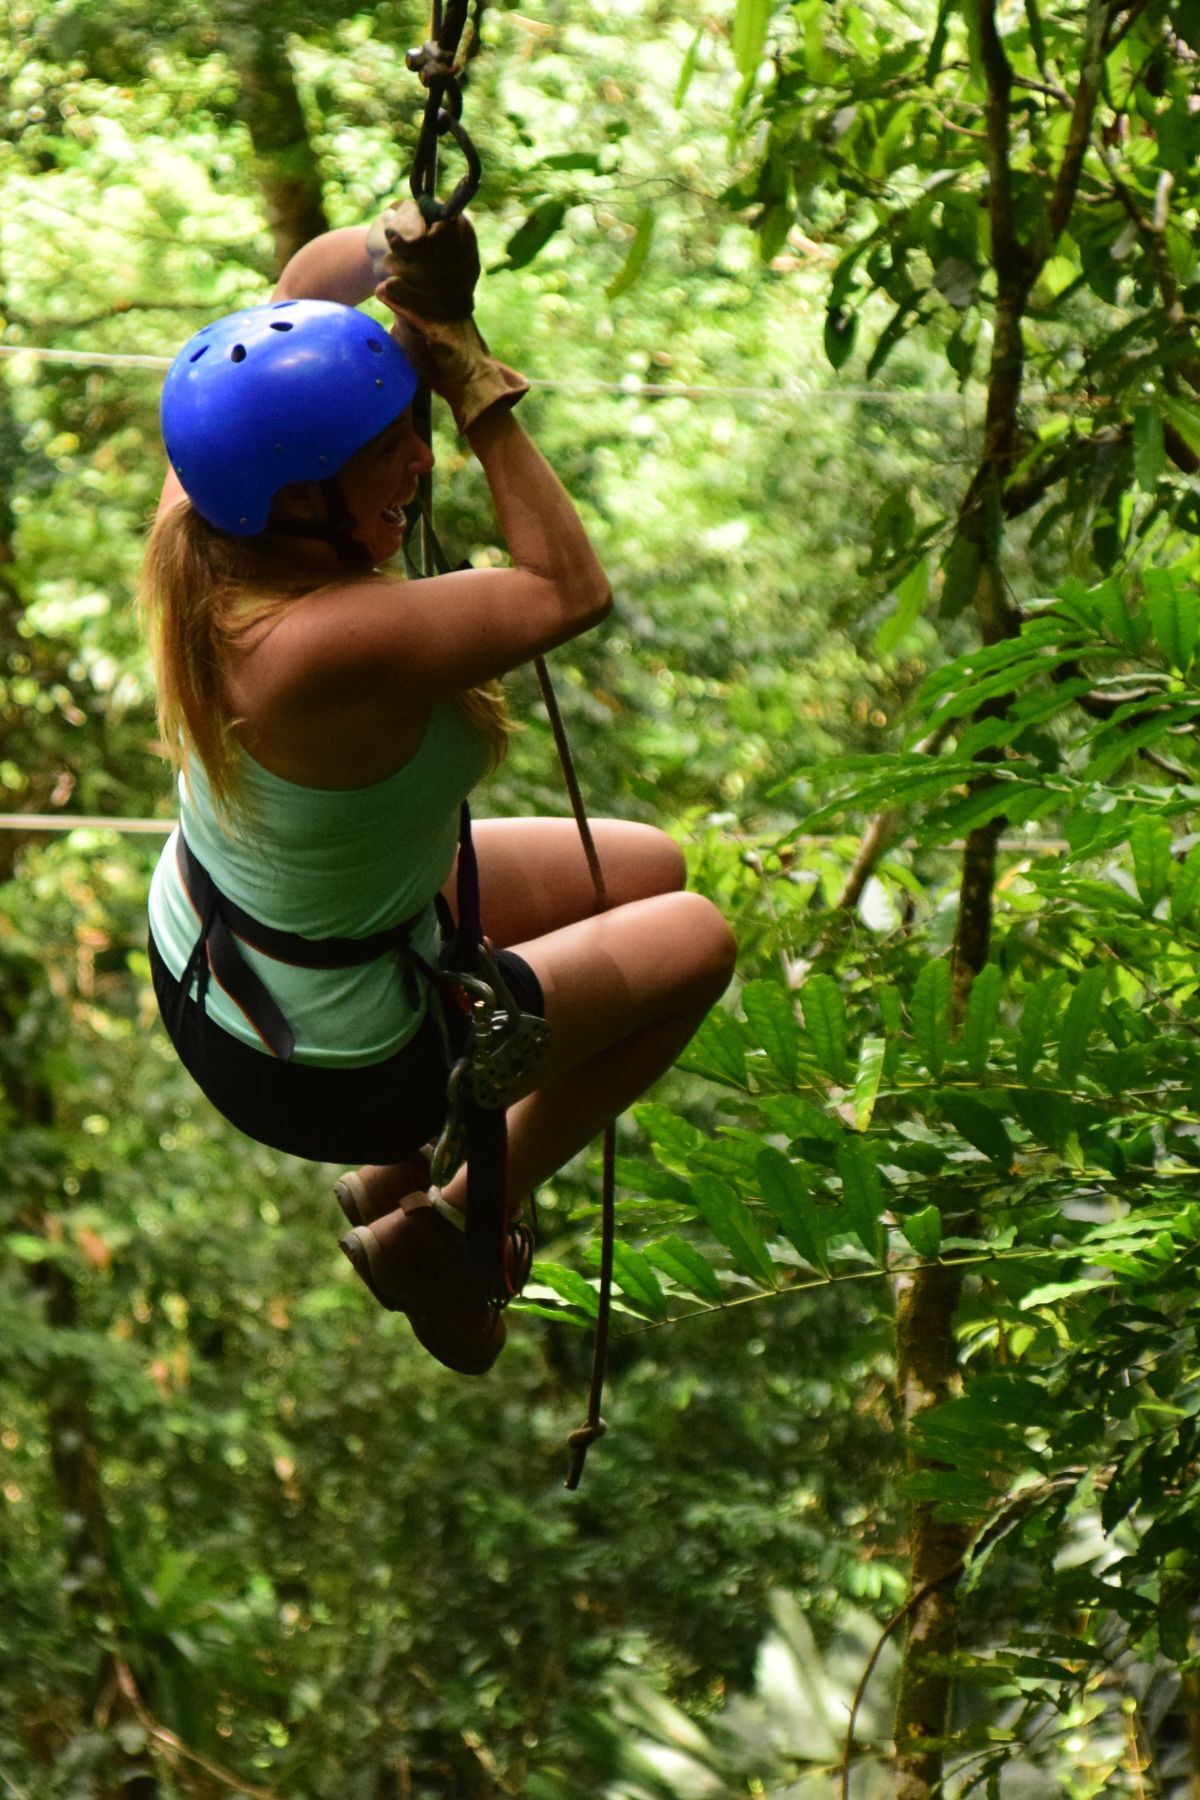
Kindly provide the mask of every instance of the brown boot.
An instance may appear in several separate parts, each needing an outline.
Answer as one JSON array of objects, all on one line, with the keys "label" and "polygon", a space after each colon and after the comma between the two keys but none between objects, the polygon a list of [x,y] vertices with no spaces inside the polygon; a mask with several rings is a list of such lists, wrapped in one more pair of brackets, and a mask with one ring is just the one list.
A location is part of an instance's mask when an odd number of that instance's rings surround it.
[{"label": "brown boot", "polygon": [[403,1163],[388,1166],[388,1180],[364,1180],[361,1170],[348,1172],[337,1181],[333,1192],[350,1226],[369,1225],[395,1210],[400,1196],[428,1188],[430,1179],[430,1147],[426,1146]]},{"label": "brown boot", "polygon": [[360,1225],[341,1238],[340,1247],[376,1300],[387,1309],[405,1313],[419,1342],[443,1365],[463,1374],[482,1374],[492,1366],[504,1344],[507,1332],[500,1310],[491,1300],[483,1284],[467,1267],[464,1233],[437,1211],[424,1191],[409,1194],[390,1217],[394,1221],[385,1246],[370,1225]]}]

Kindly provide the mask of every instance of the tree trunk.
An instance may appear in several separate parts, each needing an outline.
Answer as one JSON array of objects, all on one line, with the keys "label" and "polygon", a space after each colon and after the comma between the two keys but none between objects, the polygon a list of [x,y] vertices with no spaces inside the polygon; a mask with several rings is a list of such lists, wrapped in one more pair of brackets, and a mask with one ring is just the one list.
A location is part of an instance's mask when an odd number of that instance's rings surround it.
[{"label": "tree trunk", "polygon": [[[950,1656],[958,1642],[957,1580],[971,1533],[967,1525],[936,1520],[934,1500],[915,1502],[910,1522],[910,1600],[894,1726],[898,1800],[928,1800],[940,1791],[942,1768],[941,1742],[947,1731],[952,1679],[942,1670],[929,1668],[929,1658]],[[961,1274],[945,1264],[929,1264],[899,1276],[895,1282],[897,1365],[902,1412],[910,1443],[909,1472],[936,1470],[946,1467],[913,1453],[910,1428],[921,1413],[949,1398],[959,1385],[954,1320],[962,1282]]]},{"label": "tree trunk", "polygon": [[250,22],[238,32],[234,54],[240,85],[238,115],[250,133],[255,159],[255,174],[263,194],[268,222],[273,235],[277,275],[295,252],[311,239],[330,229],[323,202],[319,165],[310,140],[292,65],[281,33]]}]

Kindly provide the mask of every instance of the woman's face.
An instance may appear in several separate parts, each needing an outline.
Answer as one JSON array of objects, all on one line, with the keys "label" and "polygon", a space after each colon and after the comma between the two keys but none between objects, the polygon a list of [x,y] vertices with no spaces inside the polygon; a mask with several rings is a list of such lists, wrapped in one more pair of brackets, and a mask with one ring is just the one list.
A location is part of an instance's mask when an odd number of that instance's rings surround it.
[{"label": "woman's face", "polygon": [[411,406],[390,426],[355,455],[341,472],[341,488],[355,521],[355,537],[368,548],[373,563],[379,564],[394,556],[400,547],[404,526],[403,509],[414,498],[420,476],[434,467],[433,453],[416,432]]}]

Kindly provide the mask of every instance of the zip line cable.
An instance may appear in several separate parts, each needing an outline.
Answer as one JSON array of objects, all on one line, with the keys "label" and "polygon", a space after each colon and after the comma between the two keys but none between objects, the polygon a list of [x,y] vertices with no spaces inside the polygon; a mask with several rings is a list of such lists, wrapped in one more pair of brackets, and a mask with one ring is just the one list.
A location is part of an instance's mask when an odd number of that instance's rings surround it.
[{"label": "zip line cable", "polygon": [[[967,397],[955,391],[906,389],[893,392],[861,388],[809,388],[797,386],[732,385],[693,383],[649,383],[630,376],[619,380],[530,378],[532,389],[569,392],[606,392],[634,397],[703,399],[708,397],[743,398],[804,402],[844,400],[884,405],[925,404],[963,405]],[[115,353],[18,345],[0,345],[0,358],[27,357],[37,362],[96,368],[135,368],[164,371],[170,367],[173,358],[151,354]]]},{"label": "zip line cable", "polygon": [[[0,813],[0,829],[35,834],[65,834],[78,830],[106,830],[121,834],[166,836],[176,827],[176,819],[35,813]],[[996,848],[1011,854],[1064,854],[1071,848],[1065,839],[1041,839],[1034,841],[1000,839]],[[821,833],[807,835],[803,841],[810,844],[834,845],[855,834],[845,832],[837,835]],[[956,840],[942,847],[958,853],[965,848],[965,840]],[[908,839],[896,844],[897,849],[916,848],[915,840]]]}]

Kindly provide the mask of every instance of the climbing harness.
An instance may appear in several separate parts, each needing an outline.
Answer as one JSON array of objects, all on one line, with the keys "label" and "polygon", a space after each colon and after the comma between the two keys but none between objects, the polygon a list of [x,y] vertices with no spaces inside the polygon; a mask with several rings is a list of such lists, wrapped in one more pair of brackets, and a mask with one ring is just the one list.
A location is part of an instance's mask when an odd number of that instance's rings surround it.
[{"label": "climbing harness", "polygon": [[[479,156],[462,122],[462,73],[479,37],[473,25],[466,50],[461,49],[470,0],[433,0],[430,36],[422,46],[408,52],[407,63],[429,92],[410,178],[411,191],[424,218],[431,224],[458,216],[477,190],[483,173]],[[608,1429],[600,1411],[608,1341],[615,1231],[615,1121],[604,1132],[600,1291],[587,1417],[568,1438],[571,1460],[565,1485],[572,1490],[579,1486],[588,1448]],[[590,827],[562,717],[544,656],[536,657],[535,666],[578,831],[593,882],[595,913],[604,912],[609,904],[603,872]],[[459,977],[488,984],[489,957],[479,918],[478,882],[468,823],[460,851],[460,903],[457,947],[474,965]],[[406,519],[405,556],[414,575],[428,576],[451,569],[434,530],[431,477],[425,473]],[[522,1034],[500,1002],[481,1011],[479,1048],[499,1087],[501,1069],[518,1062],[533,1034]],[[473,1076],[470,1097],[464,1073],[451,1074],[446,1133],[469,1139],[453,1119],[459,1111],[493,1120],[488,1150],[504,1159],[506,1148],[503,1105],[490,1112],[480,1090],[489,1091],[487,1074]],[[438,142],[449,134],[467,159],[467,172],[445,202],[436,199]],[[471,1150],[468,1145],[467,1248],[470,1259],[474,1240],[480,1251],[504,1232],[506,1217],[473,1218]],[[414,406],[414,422],[428,443],[432,435],[431,398],[423,389]],[[475,890],[465,918],[462,904],[464,851],[468,865],[466,886]],[[409,543],[415,535],[420,541],[420,562],[412,555]],[[487,1205],[495,1205],[494,1180],[488,1177]],[[483,1149],[484,1135],[476,1118],[475,1143]],[[475,26],[479,19],[482,0],[476,0]],[[500,1200],[503,1207],[503,1168],[501,1164]]]}]

